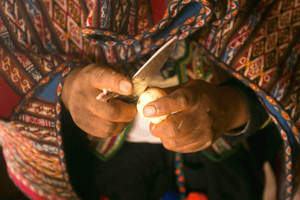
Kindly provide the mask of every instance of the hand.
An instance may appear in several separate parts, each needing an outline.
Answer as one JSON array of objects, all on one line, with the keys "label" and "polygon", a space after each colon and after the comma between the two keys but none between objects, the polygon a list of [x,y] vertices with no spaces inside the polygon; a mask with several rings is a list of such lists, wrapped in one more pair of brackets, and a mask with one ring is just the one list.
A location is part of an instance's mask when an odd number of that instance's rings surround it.
[{"label": "hand", "polygon": [[64,83],[62,94],[62,100],[69,111],[76,125],[88,134],[98,137],[105,138],[120,134],[123,130],[135,117],[137,112],[135,104],[128,104],[116,99],[112,99],[106,103],[96,100],[96,98],[102,91],[104,89],[124,95],[130,95],[133,91],[133,85],[130,79],[116,72],[109,68],[99,64],[91,64],[81,69],[74,69],[67,77]]},{"label": "hand", "polygon": [[165,148],[174,151],[185,153],[198,151],[207,148],[221,136],[225,132],[245,125],[248,119],[247,107],[239,93],[234,89],[228,86],[216,86],[203,81],[197,80],[198,81],[193,81],[170,88],[163,89],[168,95],[157,100],[149,103],[143,108],[143,114],[147,117],[156,117],[164,115],[169,115],[167,119],[158,124],[150,124],[150,130],[153,135],[160,138]]}]

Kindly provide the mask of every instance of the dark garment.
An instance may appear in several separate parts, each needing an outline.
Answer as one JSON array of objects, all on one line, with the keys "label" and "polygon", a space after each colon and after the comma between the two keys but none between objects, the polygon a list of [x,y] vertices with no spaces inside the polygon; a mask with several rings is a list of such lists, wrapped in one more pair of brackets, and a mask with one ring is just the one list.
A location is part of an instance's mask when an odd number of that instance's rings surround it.
[{"label": "dark garment", "polygon": [[[152,200],[160,199],[168,189],[177,193],[176,182],[174,172],[174,153],[165,149],[161,144],[135,143],[131,143],[125,142],[117,154],[108,161],[102,161],[87,150],[88,146],[88,141],[85,133],[75,125],[69,113],[63,107],[62,122],[62,128],[64,132],[63,138],[67,163],[69,167],[70,178],[74,188],[82,199],[92,200],[99,198],[99,194],[103,194],[113,200]],[[223,84],[234,87],[239,90],[248,107],[248,111],[250,115],[250,124],[248,130],[242,135],[235,137],[227,137],[235,143],[247,140],[247,145],[241,145],[240,149],[235,153],[227,158],[219,162],[215,162],[206,157],[202,152],[183,154],[184,169],[187,191],[200,191],[206,193],[211,200],[242,200],[253,199],[258,200],[262,198],[263,185],[263,181],[261,177],[263,163],[268,160],[274,158],[282,143],[282,141],[275,125],[271,125],[259,131],[258,130],[267,117],[267,114],[253,92],[241,83],[233,79]]]},{"label": "dark garment", "polygon": [[123,145],[121,150],[111,159],[105,162],[100,159],[96,160],[96,166],[95,176],[97,188],[103,194],[112,200],[122,199],[123,200],[133,200],[160,199],[167,190],[177,191],[174,173],[174,153],[167,150],[160,144],[136,143],[131,143],[125,142]]},{"label": "dark garment", "polygon": [[[174,172],[174,153],[167,150],[160,144],[134,143],[125,142],[122,147],[113,158],[105,162],[101,160],[88,151],[85,145],[87,145],[87,140],[84,132],[74,125],[71,118],[67,112],[63,112],[65,122],[62,128],[66,129],[64,133],[64,141],[66,160],[69,167],[70,179],[74,188],[80,197],[84,200],[93,200],[99,199],[99,194],[103,194],[113,200],[133,200],[160,199],[166,191],[170,190],[176,192],[177,190]],[[200,191],[206,193],[211,200],[251,200],[253,199],[258,200],[262,198],[263,183],[261,177],[262,167],[264,162],[274,158],[282,143],[280,136],[277,132],[275,125],[271,125],[266,128],[247,138],[247,149],[242,144],[240,149],[234,154],[220,162],[215,162],[210,160],[200,152],[183,154],[185,179],[186,179],[186,186],[188,191]]]},{"label": "dark garment", "polygon": [[[231,156],[222,161],[218,162],[211,161],[201,152],[183,154],[185,179],[186,178],[187,191],[200,191],[206,193],[211,200],[257,200],[262,199],[263,186],[262,173],[262,167],[264,162],[274,157],[281,146],[281,140],[278,134],[274,133],[277,127],[269,126],[269,127],[248,138],[248,149],[241,147],[239,151]],[[108,197],[112,200],[133,200],[160,199],[165,192],[169,190],[176,191],[174,171],[174,153],[164,149],[161,144],[129,143],[126,142],[116,156],[106,162],[101,161],[100,159],[96,160],[96,164],[95,179],[98,190]]]},{"label": "dark garment", "polygon": [[236,144],[243,140],[249,136],[254,134],[261,129],[262,125],[268,120],[269,116],[266,111],[264,107],[261,103],[253,90],[240,81],[234,78],[233,78],[220,85],[227,86],[229,86],[237,90],[241,96],[247,108],[249,119],[249,123],[246,129],[244,128],[246,127],[240,127],[235,130],[232,131],[235,132],[243,132],[243,133],[237,136],[223,136],[226,140],[232,144]]},{"label": "dark garment", "polygon": [[184,170],[186,177],[186,185],[188,190],[193,191],[202,191],[208,194],[209,198],[212,200],[256,200],[262,199],[263,185],[264,187],[263,173],[262,169],[264,162],[273,159],[283,143],[278,133],[275,125],[271,125],[266,128],[259,131],[247,139],[247,145],[242,145],[240,149],[234,154],[227,158],[219,162],[214,162],[209,159],[200,152],[183,155],[184,163]]},{"label": "dark garment", "polygon": [[88,150],[88,143],[87,134],[76,126],[70,115],[62,103],[62,113],[61,117],[63,122],[61,128],[64,134],[62,134],[63,144],[65,156],[71,183],[74,189],[82,200],[99,200],[99,193],[95,187],[94,172],[95,165],[93,161],[95,160],[95,156]]}]

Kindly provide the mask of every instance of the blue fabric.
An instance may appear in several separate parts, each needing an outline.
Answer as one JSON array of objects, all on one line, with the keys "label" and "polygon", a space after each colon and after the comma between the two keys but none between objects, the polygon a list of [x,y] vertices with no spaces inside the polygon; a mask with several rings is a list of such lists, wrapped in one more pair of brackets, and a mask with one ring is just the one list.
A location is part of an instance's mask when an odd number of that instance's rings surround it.
[{"label": "blue fabric", "polygon": [[59,83],[59,78],[60,80],[61,73],[59,73],[54,79],[50,80],[47,84],[40,92],[37,96],[40,98],[50,101],[55,102],[56,98],[56,93],[57,87]]},{"label": "blue fabric", "polygon": [[277,106],[272,105],[266,98],[263,98],[263,100],[265,104],[269,109],[271,113],[275,115],[278,120],[280,124],[284,129],[285,131],[286,129],[287,136],[291,144],[295,143],[296,141],[291,129],[287,123],[287,122],[283,117],[280,112],[281,109],[276,107]]},{"label": "blue fabric", "polygon": [[180,17],[178,18],[173,22],[164,30],[157,36],[157,40],[161,39],[163,37],[167,34],[173,29],[177,26],[185,21],[194,15],[200,12],[202,5],[196,2],[194,2],[189,4],[184,8],[183,8],[180,14]]},{"label": "blue fabric", "polygon": [[175,192],[169,191],[165,193],[161,199],[162,200],[180,200],[180,198]]}]

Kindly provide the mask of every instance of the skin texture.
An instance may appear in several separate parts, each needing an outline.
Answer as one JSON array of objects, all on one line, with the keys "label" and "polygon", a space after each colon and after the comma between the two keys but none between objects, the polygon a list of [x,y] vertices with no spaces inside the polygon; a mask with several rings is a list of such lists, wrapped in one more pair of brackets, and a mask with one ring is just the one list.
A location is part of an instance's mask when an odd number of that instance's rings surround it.
[{"label": "skin texture", "polygon": [[67,77],[64,83],[62,94],[62,100],[69,111],[76,125],[88,134],[98,137],[105,138],[120,134],[123,130],[135,117],[137,112],[135,104],[128,104],[116,99],[112,99],[106,103],[96,100],[96,97],[101,93],[104,88],[123,95],[130,95],[133,91],[133,85],[130,79],[122,75],[103,65],[97,64],[92,64],[80,69],[74,69]]},{"label": "skin texture", "polygon": [[[167,119],[158,124],[150,124],[150,130],[153,135],[160,138],[165,148],[174,151],[185,153],[198,151],[208,147],[227,131],[240,127],[246,124],[248,120],[247,108],[240,94],[233,88],[226,86],[217,86],[198,80],[168,88],[161,89],[166,92],[167,96],[151,102],[146,105],[143,110],[143,114],[147,117],[156,117],[164,115],[168,115]],[[65,105],[69,110],[74,121],[77,126],[89,134],[93,136],[104,138],[115,136],[121,133],[126,126],[134,119],[137,113],[135,104],[128,104],[116,99],[112,99],[106,103],[96,100],[97,95],[104,89],[124,95],[130,95],[133,91],[133,85],[130,79],[122,75],[115,72],[109,68],[99,64],[91,64],[82,69],[74,69],[68,76],[65,81],[63,89],[62,99]]]},{"label": "skin texture", "polygon": [[150,124],[150,130],[153,135],[160,138],[165,148],[174,151],[185,153],[198,151],[208,147],[227,131],[243,126],[248,120],[247,108],[240,94],[233,88],[225,86],[217,86],[198,80],[196,81],[192,81],[175,87],[163,89],[168,95],[152,102],[148,103],[143,110],[144,115],[148,117],[156,117],[164,115],[169,115],[167,119],[158,124]]}]

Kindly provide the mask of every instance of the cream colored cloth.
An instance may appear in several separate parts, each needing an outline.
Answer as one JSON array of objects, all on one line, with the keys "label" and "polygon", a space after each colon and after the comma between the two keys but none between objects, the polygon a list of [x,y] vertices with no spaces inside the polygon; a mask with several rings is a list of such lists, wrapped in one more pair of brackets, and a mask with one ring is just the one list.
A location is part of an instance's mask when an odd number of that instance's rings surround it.
[{"label": "cream colored cloth", "polygon": [[[129,132],[125,140],[129,142],[133,142],[144,143],[142,142],[149,143],[161,143],[160,139],[153,136],[149,130],[150,121],[144,119],[138,114],[133,123],[132,127]],[[176,76],[173,77],[168,79],[163,79],[163,77],[161,76],[156,76],[152,82],[151,81],[151,86],[154,87],[158,87],[162,88],[174,86],[179,84],[178,77]]]}]

